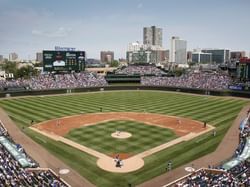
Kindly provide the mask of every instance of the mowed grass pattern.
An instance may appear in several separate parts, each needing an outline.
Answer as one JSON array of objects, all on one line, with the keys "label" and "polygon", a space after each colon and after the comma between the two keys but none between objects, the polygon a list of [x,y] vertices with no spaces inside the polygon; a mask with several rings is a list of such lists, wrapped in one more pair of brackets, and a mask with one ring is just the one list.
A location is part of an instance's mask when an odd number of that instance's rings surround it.
[{"label": "mowed grass pattern", "polygon": [[241,109],[248,102],[245,100],[219,97],[201,96],[173,93],[174,92],[140,91],[119,91],[115,92],[105,92],[55,96],[16,98],[0,100],[0,106],[4,108],[19,127],[28,127],[32,119],[36,122],[40,122],[46,120],[75,114],[99,112],[101,106],[104,112],[118,112],[122,111],[141,112],[148,112],[179,116],[191,118],[197,120],[204,121],[216,127],[217,134],[215,138],[210,133],[186,142],[176,145],[145,158],[145,164],[143,168],[137,171],[126,174],[117,174],[106,172],[96,166],[96,158],[79,151],[60,142],[56,142],[26,128],[24,128],[24,132],[47,149],[53,154],[69,165],[93,183],[101,187],[127,187],[129,183],[136,185],[166,172],[165,168],[168,161],[172,160],[174,168],[214,151],[223,138],[228,129]]},{"label": "mowed grass pattern", "polygon": [[[65,137],[71,140],[83,145],[91,148],[100,152],[110,155],[116,153],[126,153],[132,155],[142,152],[167,142],[177,137],[174,132],[166,128],[148,125],[141,123],[133,121],[108,121],[110,122],[101,123],[94,125],[79,128],[71,130]],[[112,133],[116,132],[116,130],[129,132],[133,135],[129,138],[125,139],[118,139],[111,136]]]}]

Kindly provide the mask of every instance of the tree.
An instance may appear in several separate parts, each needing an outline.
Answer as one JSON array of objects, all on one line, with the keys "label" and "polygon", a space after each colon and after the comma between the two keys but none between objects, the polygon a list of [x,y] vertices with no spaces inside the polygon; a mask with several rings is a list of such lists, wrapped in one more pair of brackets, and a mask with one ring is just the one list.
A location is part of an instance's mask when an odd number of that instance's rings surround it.
[{"label": "tree", "polygon": [[41,62],[37,63],[36,64],[35,62],[34,67],[42,67],[43,65],[43,63]]},{"label": "tree", "polygon": [[188,62],[188,65],[191,67],[197,64],[198,63],[191,61],[193,62]]},{"label": "tree", "polygon": [[15,79],[20,78],[29,78],[31,76],[37,76],[39,72],[37,72],[39,71],[32,66],[28,65],[23,66],[18,69],[17,63],[15,62],[7,61],[9,62],[4,63],[2,66],[2,70],[3,70],[7,73],[13,73]]},{"label": "tree", "polygon": [[17,70],[17,78],[29,78],[30,76],[34,76],[38,75],[38,71],[34,68],[33,67],[28,65],[29,66],[24,66]]},{"label": "tree", "polygon": [[17,64],[18,63],[9,61],[5,63],[4,63],[2,67],[3,70],[7,73],[13,73],[14,77],[18,76],[17,75]]},{"label": "tree", "polygon": [[187,71],[183,68],[178,67],[174,69],[173,72],[175,75],[176,76],[180,76],[186,72]]},{"label": "tree", "polygon": [[111,67],[118,67],[119,63],[117,60],[113,60],[110,64]]}]

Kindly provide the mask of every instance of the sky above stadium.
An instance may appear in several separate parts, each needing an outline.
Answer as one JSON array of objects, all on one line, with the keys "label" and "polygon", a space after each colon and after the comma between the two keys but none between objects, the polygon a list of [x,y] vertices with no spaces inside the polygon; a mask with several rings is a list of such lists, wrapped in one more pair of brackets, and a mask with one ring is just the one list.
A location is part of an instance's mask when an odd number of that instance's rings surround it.
[{"label": "sky above stadium", "polygon": [[17,52],[21,59],[35,59],[35,53],[47,49],[54,49],[55,46],[70,47],[74,47],[79,50],[86,50],[88,58],[100,58],[100,50],[111,50],[115,52],[115,58],[125,57],[127,47],[128,43],[138,41],[142,42],[143,31],[143,27],[154,25],[163,29],[163,46],[169,50],[169,41],[171,36],[178,36],[188,41],[188,50],[196,48],[226,48],[232,50],[246,50],[248,55],[250,48],[250,0],[141,0],[35,0],[0,0],[0,55],[7,57],[10,52]]}]

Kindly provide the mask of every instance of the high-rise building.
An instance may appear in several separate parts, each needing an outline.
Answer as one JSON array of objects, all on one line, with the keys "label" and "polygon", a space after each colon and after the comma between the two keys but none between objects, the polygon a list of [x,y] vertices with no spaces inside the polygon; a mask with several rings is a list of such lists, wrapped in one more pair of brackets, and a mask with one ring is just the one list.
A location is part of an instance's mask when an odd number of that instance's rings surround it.
[{"label": "high-rise building", "polygon": [[170,62],[172,62],[178,64],[186,64],[187,62],[187,41],[185,40],[181,40],[179,37],[173,36],[170,41],[171,46],[170,51]]},{"label": "high-rise building", "polygon": [[14,61],[18,59],[18,54],[14,52],[12,53],[10,53],[9,56],[9,61]]},{"label": "high-rise building", "polygon": [[149,45],[141,44],[137,41],[138,42],[130,43],[128,46],[127,55],[127,62],[130,63],[160,63],[165,62],[168,60],[169,56],[169,51],[165,49],[162,47],[155,45]]},{"label": "high-rise building", "polygon": [[187,51],[187,62],[192,62],[192,53],[194,52],[190,51]]},{"label": "high-rise building", "polygon": [[151,56],[150,63],[156,63],[154,64],[158,63],[162,63],[167,62],[168,58],[169,52],[168,50],[160,49],[156,50],[150,50],[151,52]]},{"label": "high-rise building", "polygon": [[114,61],[114,52],[112,51],[102,51],[101,50],[100,55],[101,62],[105,63],[109,63],[113,61]]},{"label": "high-rise building", "polygon": [[202,52],[207,53],[211,53],[212,55],[212,62],[214,62],[218,64],[224,63],[229,61],[230,51],[225,49],[203,49]]},{"label": "high-rise building", "polygon": [[243,58],[246,57],[246,52],[244,51],[231,51],[230,54],[230,59],[232,60],[236,60],[237,61],[241,59],[239,58]]},{"label": "high-rise building", "polygon": [[192,55],[192,62],[201,63],[211,63],[212,61],[212,54],[210,53],[197,52],[193,52]]},{"label": "high-rise building", "polygon": [[141,44],[139,41],[135,41],[137,42],[129,43],[127,50],[128,51],[139,51],[142,47],[145,51],[148,47],[149,46]]},{"label": "high-rise building", "polygon": [[36,55],[36,61],[39,62],[43,62],[43,53],[41,52],[37,52]]},{"label": "high-rise building", "polygon": [[162,46],[162,28],[157,28],[156,26],[153,26],[149,27],[144,27],[143,30],[143,44],[147,45],[151,45]]},{"label": "high-rise building", "polygon": [[0,55],[0,62],[3,62],[4,58],[3,59],[3,55]]}]

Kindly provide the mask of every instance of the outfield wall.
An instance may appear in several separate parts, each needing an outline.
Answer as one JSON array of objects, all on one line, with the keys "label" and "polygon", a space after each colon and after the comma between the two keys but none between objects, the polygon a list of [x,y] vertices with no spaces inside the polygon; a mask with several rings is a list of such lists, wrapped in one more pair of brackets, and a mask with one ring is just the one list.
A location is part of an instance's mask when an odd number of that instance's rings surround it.
[{"label": "outfield wall", "polygon": [[172,91],[197,94],[203,95],[224,96],[228,96],[241,97],[250,98],[250,92],[244,91],[222,90],[224,91],[208,90],[200,89],[188,88],[174,87],[154,86],[145,86],[137,85],[125,86],[119,85],[121,86],[116,86],[96,87],[79,88],[67,89],[60,89],[40,90],[36,90],[16,91],[6,91],[0,92],[0,97],[7,97],[12,96],[10,97],[21,96],[25,96],[46,95],[58,94],[73,93],[87,92],[106,91],[127,90],[153,90],[168,91]]}]

